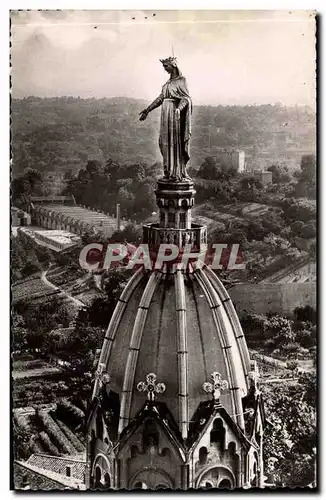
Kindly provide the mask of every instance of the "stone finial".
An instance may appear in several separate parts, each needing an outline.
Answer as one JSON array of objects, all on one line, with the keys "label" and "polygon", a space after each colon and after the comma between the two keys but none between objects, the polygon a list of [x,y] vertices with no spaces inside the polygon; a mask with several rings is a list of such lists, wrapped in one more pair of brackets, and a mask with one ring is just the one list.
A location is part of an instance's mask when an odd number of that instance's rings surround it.
[{"label": "stone finial", "polygon": [[251,387],[253,387],[256,391],[258,387],[259,373],[257,361],[251,361],[251,369],[248,373],[248,378],[250,382]]},{"label": "stone finial", "polygon": [[220,397],[221,393],[222,390],[226,390],[228,387],[228,383],[226,380],[222,380],[221,375],[219,372],[213,372],[211,375],[212,382],[206,382],[203,384],[203,388],[205,392],[209,394],[210,392],[213,396],[213,401],[218,401]]},{"label": "stone finial", "polygon": [[156,381],[157,377],[155,373],[151,373],[146,376],[146,382],[142,382],[142,381],[137,384],[137,390],[141,392],[149,391],[148,392],[148,396],[147,396],[149,401],[154,401],[155,395],[155,393],[162,393],[165,391],[166,387],[164,383],[156,383]]},{"label": "stone finial", "polygon": [[99,386],[102,387],[110,383],[110,375],[107,373],[105,364],[104,363],[100,363],[95,373],[95,380],[98,380],[99,382]]}]

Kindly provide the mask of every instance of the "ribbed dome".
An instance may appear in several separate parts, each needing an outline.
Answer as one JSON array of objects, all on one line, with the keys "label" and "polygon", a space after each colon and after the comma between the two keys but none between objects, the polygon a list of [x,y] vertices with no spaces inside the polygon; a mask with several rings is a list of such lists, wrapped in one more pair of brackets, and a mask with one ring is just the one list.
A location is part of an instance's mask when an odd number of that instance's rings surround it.
[{"label": "ribbed dome", "polygon": [[[147,394],[137,390],[137,384],[141,381],[145,381],[148,373],[156,373],[157,381],[165,383],[166,391],[156,396],[159,401],[166,402],[176,421],[184,438],[187,437],[189,424],[200,402],[212,397],[203,390],[203,383],[210,380],[212,372],[219,372],[223,380],[227,380],[229,388],[221,393],[220,402],[239,426],[244,429],[243,411],[241,398],[247,394],[249,386],[248,375],[250,368],[249,355],[241,327],[228,293],[213,271],[204,265],[201,269],[193,269],[189,272],[178,270],[174,272],[160,271],[148,272],[139,269],[131,279],[122,293],[107,330],[101,353],[99,363],[103,363],[110,377],[110,389],[120,396],[120,410],[119,433],[127,426],[144,404]],[[94,397],[98,392],[98,380],[94,387]]]}]

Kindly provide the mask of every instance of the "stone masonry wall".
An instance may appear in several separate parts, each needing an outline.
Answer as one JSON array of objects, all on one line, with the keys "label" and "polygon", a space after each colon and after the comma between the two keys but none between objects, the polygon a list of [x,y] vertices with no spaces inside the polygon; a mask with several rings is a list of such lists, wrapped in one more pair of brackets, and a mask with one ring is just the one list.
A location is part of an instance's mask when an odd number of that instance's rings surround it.
[{"label": "stone masonry wall", "polygon": [[265,314],[269,312],[276,313],[282,315],[289,316],[293,315],[293,310],[297,307],[304,307],[308,305],[316,309],[317,303],[316,292],[316,283],[290,283],[278,284],[268,283],[264,284],[238,284],[227,290],[229,294],[240,318],[246,311],[259,314]]}]

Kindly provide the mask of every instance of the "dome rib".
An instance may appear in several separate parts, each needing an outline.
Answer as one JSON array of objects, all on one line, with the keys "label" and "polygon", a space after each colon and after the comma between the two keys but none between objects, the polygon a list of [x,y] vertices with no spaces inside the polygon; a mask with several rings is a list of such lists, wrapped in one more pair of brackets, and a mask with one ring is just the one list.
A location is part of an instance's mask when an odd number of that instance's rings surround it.
[{"label": "dome rib", "polygon": [[[226,370],[228,380],[232,380],[231,373],[231,369],[230,365],[229,360],[226,354],[226,350],[224,349],[225,343],[223,336],[221,338],[220,332],[219,323],[216,315],[214,309],[218,308],[221,305],[218,300],[216,294],[211,297],[211,293],[209,285],[209,281],[205,275],[198,269],[193,273],[196,279],[203,290],[206,297],[209,303],[211,310],[216,329],[219,335],[219,339],[222,346],[222,354]],[[235,404],[234,397],[231,397],[232,411],[233,414],[237,414],[238,412]],[[215,297],[215,302],[211,299]]]},{"label": "dome rib", "polygon": [[[110,356],[113,343],[114,343],[116,334],[129,299],[143,277],[143,270],[139,269],[129,280],[121,295],[115,308],[106,332],[103,342],[99,360],[98,365],[100,366],[102,363],[107,368],[108,363]],[[94,398],[97,395],[99,387],[99,380],[95,380],[92,398]]]},{"label": "dome rib", "polygon": [[176,307],[177,323],[177,354],[179,383],[179,391],[178,395],[179,403],[179,421],[182,437],[186,440],[188,433],[188,365],[187,336],[186,317],[186,305],[185,290],[184,277],[181,271],[177,270],[175,277]]},{"label": "dome rib", "polygon": [[[222,313],[223,305],[214,287],[208,278],[202,270],[197,270],[194,274],[208,297],[211,305],[211,309],[218,334],[219,333],[222,346],[223,358],[224,358],[231,387],[228,389],[233,392],[231,399],[233,408],[233,412],[240,427],[244,429],[244,421],[242,413],[242,404],[240,392],[240,383],[232,352],[232,338],[230,338],[229,330],[225,324],[225,320]],[[228,319],[226,312],[225,313]]]},{"label": "dome rib", "polygon": [[248,379],[248,373],[250,370],[250,361],[249,352],[246,344],[244,335],[238,317],[231,299],[228,293],[223,285],[219,279],[213,271],[209,267],[205,265],[204,269],[209,278],[218,294],[223,297],[222,301],[232,326],[235,332],[235,337],[238,345],[243,367],[246,378],[247,383],[247,387],[249,388]]},{"label": "dome rib", "polygon": [[125,372],[121,397],[120,417],[119,422],[119,428],[118,432],[121,433],[124,427],[128,425],[130,417],[130,413],[132,400],[132,396],[135,382],[135,375],[140,347],[149,307],[155,290],[163,275],[161,272],[157,271],[151,274],[143,293],[139,304],[131,337],[129,346]]}]

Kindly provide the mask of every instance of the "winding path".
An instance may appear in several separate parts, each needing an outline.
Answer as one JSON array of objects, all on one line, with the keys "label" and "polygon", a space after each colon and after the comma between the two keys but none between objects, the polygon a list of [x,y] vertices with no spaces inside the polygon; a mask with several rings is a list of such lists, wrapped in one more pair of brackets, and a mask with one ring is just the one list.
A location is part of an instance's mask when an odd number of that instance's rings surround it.
[{"label": "winding path", "polygon": [[50,270],[51,266],[50,264],[50,266],[47,270],[42,272],[40,277],[43,283],[44,283],[51,288],[56,291],[59,291],[61,296],[62,296],[73,302],[76,306],[81,307],[85,307],[85,304],[79,300],[75,298],[68,293],[52,283],[47,279],[46,275],[49,270]]}]

